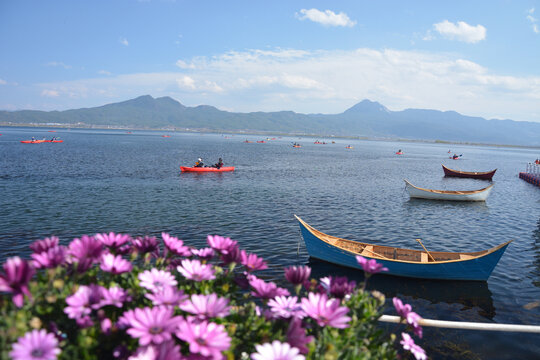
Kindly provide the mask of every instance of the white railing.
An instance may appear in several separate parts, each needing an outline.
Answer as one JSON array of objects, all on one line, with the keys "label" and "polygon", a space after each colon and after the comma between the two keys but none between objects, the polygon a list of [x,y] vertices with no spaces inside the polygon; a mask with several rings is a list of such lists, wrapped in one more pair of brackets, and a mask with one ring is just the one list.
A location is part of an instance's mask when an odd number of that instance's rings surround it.
[{"label": "white railing", "polygon": [[528,163],[527,165],[526,172],[530,174],[539,175],[540,175],[540,164],[532,163]]}]

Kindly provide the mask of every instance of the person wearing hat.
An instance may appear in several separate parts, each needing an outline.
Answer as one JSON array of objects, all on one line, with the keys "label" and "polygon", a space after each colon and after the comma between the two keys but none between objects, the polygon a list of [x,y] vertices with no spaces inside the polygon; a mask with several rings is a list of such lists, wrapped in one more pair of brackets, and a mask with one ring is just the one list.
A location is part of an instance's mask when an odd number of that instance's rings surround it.
[{"label": "person wearing hat", "polygon": [[203,158],[198,158],[198,161],[195,163],[194,167],[204,167],[204,165],[202,159]]}]

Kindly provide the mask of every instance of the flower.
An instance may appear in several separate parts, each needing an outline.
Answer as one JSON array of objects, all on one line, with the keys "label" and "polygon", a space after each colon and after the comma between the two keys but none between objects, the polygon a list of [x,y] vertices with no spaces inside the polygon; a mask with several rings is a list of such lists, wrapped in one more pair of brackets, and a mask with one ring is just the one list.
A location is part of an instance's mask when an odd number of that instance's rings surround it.
[{"label": "flower", "polygon": [[411,305],[407,304],[403,304],[403,303],[399,298],[395,297],[393,299],[393,303],[396,310],[399,316],[406,318],[408,313],[411,312],[412,308]]},{"label": "flower", "polygon": [[110,234],[104,233],[94,235],[95,238],[103,243],[105,246],[110,247],[115,249],[119,248],[123,245],[130,241],[131,239],[130,235],[124,234],[119,234],[121,233],[116,234],[113,232],[108,233]]},{"label": "flower", "polygon": [[129,357],[128,360],[179,360],[183,359],[183,358],[180,352],[180,346],[176,345],[173,341],[165,341],[158,345],[149,345],[144,347],[140,347],[135,353],[135,354]]},{"label": "flower", "polygon": [[287,343],[282,343],[276,340],[271,343],[266,343],[262,345],[256,345],[257,352],[251,354],[251,359],[254,360],[303,360],[306,358],[304,356],[299,354],[299,349],[291,346]]},{"label": "flower", "polygon": [[103,254],[101,258],[101,262],[100,266],[102,270],[106,272],[110,272],[114,274],[119,274],[131,271],[132,269],[132,265],[129,261],[124,259],[121,255],[116,255],[109,253],[107,254]]},{"label": "flower", "polygon": [[81,285],[74,294],[66,298],[66,303],[69,305],[63,310],[70,318],[79,321],[84,320],[85,325],[89,323],[86,317],[91,313],[92,309],[99,309],[102,305],[102,301],[103,287],[93,284],[89,286]]},{"label": "flower", "polygon": [[269,299],[273,298],[277,296],[286,296],[290,295],[289,290],[282,288],[278,288],[276,284],[272,282],[266,283],[264,280],[260,279],[253,275],[248,275],[248,280],[250,285],[254,290],[250,293],[254,296],[264,299]]},{"label": "flower", "polygon": [[103,287],[101,292],[102,296],[101,306],[112,305],[121,308],[124,302],[132,300],[130,299],[132,298],[128,295],[127,291],[120,287],[116,286],[107,289]]},{"label": "flower", "polygon": [[80,239],[78,238],[74,239],[69,245],[69,250],[68,252],[71,257],[71,261],[77,263],[77,272],[84,272],[91,267],[93,263],[99,259],[103,250],[103,246],[101,242],[93,237],[90,237],[84,234]]},{"label": "flower", "polygon": [[229,349],[231,340],[223,325],[219,325],[212,322],[203,321],[198,323],[190,319],[181,322],[176,332],[176,336],[180,339],[188,343],[190,352],[213,358],[214,359],[223,359],[222,351]]},{"label": "flower", "polygon": [[426,360],[427,356],[424,350],[419,346],[415,344],[413,339],[406,333],[402,333],[402,339],[400,342],[405,350],[409,350],[415,357],[418,360]]},{"label": "flower", "polygon": [[268,268],[267,263],[261,258],[260,258],[255,254],[248,254],[243,250],[242,249],[240,256],[241,254],[241,264],[247,267],[247,271],[263,270]]},{"label": "flower", "polygon": [[233,246],[232,246],[222,253],[220,258],[222,262],[226,265],[233,263],[241,263],[242,260],[240,248],[236,245],[235,245]]},{"label": "flower", "polygon": [[31,250],[35,253],[40,253],[48,251],[51,248],[58,246],[59,240],[59,238],[55,236],[51,236],[50,238],[46,238],[42,240],[38,240],[33,243],[29,246]]},{"label": "flower", "polygon": [[320,286],[324,291],[333,296],[337,298],[342,299],[347,295],[352,293],[356,287],[356,281],[351,281],[349,282],[347,277],[333,277],[329,277],[321,278],[320,281]]},{"label": "flower", "polygon": [[46,251],[31,254],[33,261],[32,263],[35,268],[54,268],[64,263],[66,259],[67,249],[65,246],[57,246],[50,248]]},{"label": "flower", "polygon": [[381,264],[376,262],[376,260],[372,259],[369,260],[363,257],[358,255],[356,258],[357,262],[361,265],[364,271],[368,274],[374,274],[378,273],[382,271],[388,271],[388,268],[382,266],[384,265]]},{"label": "flower", "polygon": [[138,338],[140,346],[145,346],[151,344],[159,344],[172,338],[171,334],[175,331],[182,318],[177,316],[173,316],[173,309],[166,307],[156,307],[152,308],[146,307],[142,309],[138,307],[132,311],[124,313],[124,320],[128,325],[127,333],[134,338]]},{"label": "flower", "polygon": [[164,242],[166,248],[173,253],[180,256],[191,256],[191,250],[187,247],[183,245],[183,241],[178,239],[178,238],[170,236],[169,234],[162,232],[162,238]]},{"label": "flower", "polygon": [[207,237],[207,241],[210,247],[215,250],[222,254],[227,254],[229,250],[229,249],[237,247],[237,241],[232,240],[229,238],[225,238],[217,235],[213,236],[209,235]]},{"label": "flower", "polygon": [[9,355],[14,360],[54,360],[61,352],[58,346],[58,341],[54,335],[43,329],[39,330],[35,330],[28,332],[23,336],[19,338],[17,342],[13,344],[12,349]]},{"label": "flower", "polygon": [[404,304],[399,298],[395,297],[393,299],[393,303],[399,316],[406,319],[407,323],[411,325],[415,334],[421,338],[422,336],[422,329],[418,322],[422,319],[416,312],[412,312],[412,307],[408,304]]},{"label": "flower", "polygon": [[228,305],[229,299],[219,297],[215,294],[205,295],[201,295],[193,294],[191,298],[180,305],[180,309],[195,315],[200,319],[207,319],[215,317],[225,317],[229,314],[230,308]]},{"label": "flower", "polygon": [[340,301],[336,299],[328,299],[326,294],[309,293],[307,298],[302,298],[302,310],[309,316],[315,320],[321,326],[329,326],[337,328],[347,328],[350,317],[346,316],[349,310],[348,308],[340,305]]},{"label": "flower", "polygon": [[138,252],[142,254],[150,253],[154,253],[160,250],[159,249],[158,243],[156,237],[145,236],[144,238],[142,237],[138,237],[134,240],[132,241],[133,245]]},{"label": "flower", "polygon": [[214,270],[212,265],[207,264],[203,264],[198,260],[194,259],[194,260],[185,259],[180,263],[182,264],[176,268],[184,277],[188,279],[197,281],[210,280],[215,279]]},{"label": "flower", "polygon": [[169,272],[164,270],[160,270],[153,268],[154,269],[144,271],[137,276],[140,281],[139,285],[153,292],[156,292],[166,287],[176,286],[177,282],[173,275]]},{"label": "flower", "polygon": [[288,281],[293,284],[296,285],[304,284],[307,280],[308,282],[311,272],[311,268],[307,266],[292,266],[285,269],[285,276]]},{"label": "flower", "polygon": [[305,317],[305,313],[302,311],[301,306],[296,296],[292,297],[282,296],[277,296],[268,302],[269,309],[277,316],[283,318],[289,318],[293,317],[297,318],[301,318]]},{"label": "flower", "polygon": [[199,257],[200,259],[205,260],[210,260],[215,254],[213,249],[211,248],[204,248],[200,249],[193,249],[191,250],[192,254],[193,254]]},{"label": "flower", "polygon": [[314,340],[314,336],[306,336],[306,329],[302,328],[300,319],[293,319],[290,323],[286,336],[287,336],[287,341],[290,345],[299,349],[301,354],[307,354],[309,351],[307,344]]},{"label": "flower", "polygon": [[188,296],[184,294],[184,292],[173,287],[165,287],[153,293],[146,294],[145,297],[152,301],[152,304],[158,306],[167,306],[174,307],[180,304],[186,300]]},{"label": "flower", "polygon": [[9,258],[3,265],[4,274],[0,274],[0,291],[8,292],[13,294],[12,297],[13,303],[18,307],[22,307],[24,302],[24,294],[31,298],[31,294],[28,288],[28,283],[36,271],[31,267],[30,263],[18,257]]}]

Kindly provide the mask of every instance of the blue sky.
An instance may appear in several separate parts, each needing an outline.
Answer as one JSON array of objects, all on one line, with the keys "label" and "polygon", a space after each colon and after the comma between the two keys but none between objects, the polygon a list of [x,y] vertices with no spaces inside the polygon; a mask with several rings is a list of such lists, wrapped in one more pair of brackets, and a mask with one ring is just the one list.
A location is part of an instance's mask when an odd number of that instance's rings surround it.
[{"label": "blue sky", "polygon": [[207,104],[225,110],[238,112],[291,110],[302,113],[340,113],[364,99],[380,102],[391,110],[422,108],[457,111],[465,115],[540,122],[540,1],[501,0],[483,1],[233,1],[128,0],[54,1],[0,0],[0,110],[56,110],[99,106],[148,94],[156,97],[169,96],[188,106]]}]

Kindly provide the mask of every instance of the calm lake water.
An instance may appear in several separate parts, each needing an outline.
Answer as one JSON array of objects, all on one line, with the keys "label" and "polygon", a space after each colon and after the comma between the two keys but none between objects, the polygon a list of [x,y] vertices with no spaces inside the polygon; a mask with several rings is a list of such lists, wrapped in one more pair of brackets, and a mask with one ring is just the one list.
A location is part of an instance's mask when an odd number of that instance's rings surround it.
[{"label": "calm lake water", "polygon": [[[28,243],[55,234],[65,243],[80,235],[112,231],[140,235],[158,235],[165,230],[193,246],[204,247],[207,234],[217,234],[233,238],[247,251],[256,253],[269,262],[269,268],[260,276],[284,284],[282,267],[297,264],[307,264],[313,268],[313,276],[346,275],[360,282],[363,278],[360,272],[309,259],[293,214],[298,215],[317,229],[334,236],[379,244],[419,249],[416,238],[421,238],[428,250],[453,251],[478,251],[514,239],[487,282],[425,281],[378,275],[370,279],[369,288],[381,290],[388,297],[387,314],[395,314],[390,297],[399,296],[422,316],[432,319],[540,325],[540,306],[529,305],[540,300],[540,189],[517,178],[528,162],[540,157],[539,150],[495,147],[333,139],[318,139],[329,144],[316,146],[313,138],[284,137],[262,143],[242,143],[246,140],[263,140],[266,136],[173,133],[142,131],[64,130],[51,133],[47,129],[2,127],[0,141],[0,262],[13,255],[28,256]],[[434,359],[538,359],[540,355],[540,334],[531,334],[425,329],[424,339],[419,341]],[[444,178],[441,163],[460,170],[485,171],[497,168],[493,191],[485,203],[458,203],[408,199],[403,179],[425,188],[463,190],[484,188],[491,182],[471,179]],[[192,165],[199,156],[209,165],[222,156],[225,164],[237,167],[234,173],[179,173],[179,165]],[[59,136],[64,143],[22,144],[18,141],[32,138]],[[463,156],[458,160],[450,160],[448,150]],[[301,142],[302,148],[292,148],[292,141]],[[394,155],[398,148],[405,152],[402,156]]]}]

